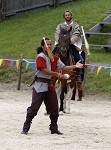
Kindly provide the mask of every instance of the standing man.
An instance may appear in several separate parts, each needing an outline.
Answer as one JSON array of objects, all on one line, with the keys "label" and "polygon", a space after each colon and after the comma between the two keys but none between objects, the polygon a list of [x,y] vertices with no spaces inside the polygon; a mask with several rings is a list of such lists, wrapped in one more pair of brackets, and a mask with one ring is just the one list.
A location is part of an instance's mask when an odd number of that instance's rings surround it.
[{"label": "standing man", "polygon": [[56,93],[54,85],[53,80],[54,77],[58,77],[61,78],[62,74],[61,74],[56,71],[57,69],[59,70],[63,69],[64,70],[71,70],[75,68],[80,68],[84,66],[81,63],[77,62],[76,65],[68,66],[66,66],[63,64],[58,56],[53,56],[53,61],[51,55],[52,43],[50,39],[48,38],[46,38],[41,41],[41,45],[38,50],[42,51],[37,55],[36,62],[36,67],[37,69],[35,81],[33,85],[32,100],[31,106],[27,108],[26,120],[25,121],[23,127],[22,134],[27,134],[30,128],[33,118],[36,116],[39,109],[43,101],[46,106],[47,112],[49,115],[51,121],[49,129],[51,132],[51,134],[56,134],[60,135],[64,134],[62,133],[58,130],[58,128],[57,122],[59,114],[58,107],[58,102]]},{"label": "standing man", "polygon": [[[61,28],[65,28],[70,29],[70,40],[71,44],[70,48],[71,52],[75,59],[75,63],[76,62],[80,61],[78,60],[84,61],[83,59],[81,60],[81,51],[82,53],[81,49],[82,43],[81,37],[81,33],[80,28],[78,24],[72,20],[72,12],[68,10],[66,10],[63,14],[63,16],[65,20],[64,22],[59,24],[56,28],[55,35],[55,47],[53,51],[54,54],[55,52],[57,47],[60,34],[60,30]],[[81,69],[77,69],[77,81],[80,81],[81,83],[81,78],[80,73],[81,75]]]}]

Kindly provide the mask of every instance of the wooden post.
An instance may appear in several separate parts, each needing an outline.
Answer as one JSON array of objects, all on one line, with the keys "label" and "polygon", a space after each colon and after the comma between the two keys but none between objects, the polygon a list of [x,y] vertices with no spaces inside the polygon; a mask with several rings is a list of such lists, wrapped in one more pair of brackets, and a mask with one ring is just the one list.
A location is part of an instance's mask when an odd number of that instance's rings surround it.
[{"label": "wooden post", "polygon": [[[84,73],[84,77],[83,86],[83,96],[85,96],[86,92],[86,79],[87,75],[88,65],[86,69],[85,67]],[[87,58],[86,63],[87,64],[89,64],[89,58]]]},{"label": "wooden post", "polygon": [[0,20],[2,20],[2,0],[0,0]]},{"label": "wooden post", "polygon": [[4,20],[5,18],[5,13],[6,1],[4,0],[0,0],[0,20]]},{"label": "wooden post", "polygon": [[19,65],[18,72],[18,83],[17,90],[20,90],[21,84],[21,80],[22,68],[22,54],[21,56]]},{"label": "wooden post", "polygon": [[54,7],[57,7],[59,4],[59,0],[54,0]]}]

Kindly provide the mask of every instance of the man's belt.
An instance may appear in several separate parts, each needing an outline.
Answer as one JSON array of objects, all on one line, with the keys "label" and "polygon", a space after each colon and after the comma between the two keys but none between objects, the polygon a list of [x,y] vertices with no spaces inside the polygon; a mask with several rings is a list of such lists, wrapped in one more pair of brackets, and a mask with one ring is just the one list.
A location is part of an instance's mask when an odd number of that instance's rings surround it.
[{"label": "man's belt", "polygon": [[54,82],[52,79],[48,79],[40,77],[35,76],[31,84],[29,85],[32,86],[35,81],[40,82],[46,83],[51,86],[54,86],[55,83]]},{"label": "man's belt", "polygon": [[41,78],[43,77],[37,77],[36,80],[37,82],[41,82],[50,84],[51,80],[52,79]]},{"label": "man's belt", "polygon": [[46,83],[51,86],[54,87],[55,84],[53,80],[52,79],[48,79],[40,77],[37,77],[36,80],[37,82],[41,82]]}]

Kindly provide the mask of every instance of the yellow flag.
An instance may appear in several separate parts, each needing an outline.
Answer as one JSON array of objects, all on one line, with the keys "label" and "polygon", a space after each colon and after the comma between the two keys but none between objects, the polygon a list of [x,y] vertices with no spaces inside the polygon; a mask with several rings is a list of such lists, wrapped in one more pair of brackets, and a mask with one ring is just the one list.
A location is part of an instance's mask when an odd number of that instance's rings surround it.
[{"label": "yellow flag", "polygon": [[1,58],[0,63],[0,67],[3,61]]},{"label": "yellow flag", "polygon": [[99,73],[102,68],[102,66],[98,66],[97,73],[98,75]]},{"label": "yellow flag", "polygon": [[16,60],[16,64],[17,70],[19,67],[20,60]]}]

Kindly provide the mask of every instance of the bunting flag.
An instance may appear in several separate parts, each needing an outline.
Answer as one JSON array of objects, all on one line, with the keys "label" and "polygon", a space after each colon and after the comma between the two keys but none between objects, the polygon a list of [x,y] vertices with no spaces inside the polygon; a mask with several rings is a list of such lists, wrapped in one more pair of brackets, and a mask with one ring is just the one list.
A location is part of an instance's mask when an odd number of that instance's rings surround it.
[{"label": "bunting flag", "polygon": [[17,70],[19,67],[20,60],[16,60],[16,64]]},{"label": "bunting flag", "polygon": [[97,73],[98,74],[102,68],[102,66],[98,66]]},{"label": "bunting flag", "polygon": [[0,67],[1,65],[3,61],[4,60],[0,59]]},{"label": "bunting flag", "polygon": [[10,65],[11,69],[14,63],[14,61],[12,60],[10,60]]},{"label": "bunting flag", "polygon": [[[99,73],[103,67],[105,70],[110,69],[110,77],[111,75],[111,64],[107,64],[103,65],[98,63],[91,63],[89,64],[85,64],[85,65],[90,67],[91,68],[90,73],[92,74],[93,73],[95,68],[97,67],[97,74],[99,74]],[[7,67],[8,67],[10,61],[10,67],[12,68],[14,64],[15,61],[16,63],[17,70],[19,68],[20,60],[21,59],[5,59],[1,58],[0,61],[0,67],[2,64],[4,60],[4,66]],[[29,61],[25,59],[22,59],[22,63],[26,62],[24,63],[26,63],[26,68],[27,70],[30,64],[32,65],[32,72],[36,67],[36,62],[34,61]]]},{"label": "bunting flag", "polygon": [[33,71],[36,67],[36,63],[32,63],[32,69]]},{"label": "bunting flag", "polygon": [[8,67],[9,60],[5,60],[5,67]]},{"label": "bunting flag", "polygon": [[28,65],[29,67],[30,62],[27,61],[26,64],[26,69],[28,69]]},{"label": "bunting flag", "polygon": [[24,59],[22,59],[22,62],[26,62],[26,69],[28,69],[28,67],[31,63],[32,65],[32,72],[34,70],[36,66],[36,62],[29,62],[28,60]]},{"label": "bunting flag", "polygon": [[26,62],[27,60],[23,58],[22,61],[22,62]]},{"label": "bunting flag", "polygon": [[109,67],[108,66],[104,66],[104,68],[106,71]]},{"label": "bunting flag", "polygon": [[90,73],[92,74],[95,68],[95,66],[91,66],[91,70]]},{"label": "bunting flag", "polygon": [[110,70],[110,77],[111,75],[111,68]]}]

